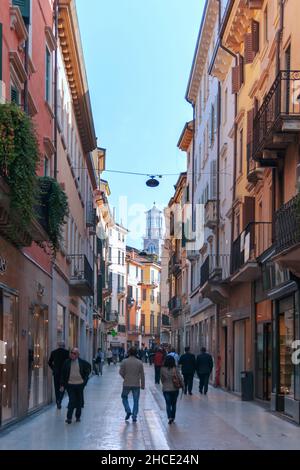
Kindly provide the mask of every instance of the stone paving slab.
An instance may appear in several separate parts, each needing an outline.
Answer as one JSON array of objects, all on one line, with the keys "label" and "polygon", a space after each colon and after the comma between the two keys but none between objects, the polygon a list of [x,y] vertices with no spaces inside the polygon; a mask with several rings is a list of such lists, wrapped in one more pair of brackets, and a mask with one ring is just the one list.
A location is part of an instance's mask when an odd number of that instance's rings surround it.
[{"label": "stone paving slab", "polygon": [[85,392],[85,406],[83,410],[81,423],[73,423],[69,425],[65,423],[67,398],[64,400],[62,410],[57,410],[55,405],[48,407],[42,412],[29,418],[0,434],[0,450],[155,450],[182,450],[243,449],[247,450],[264,449],[300,449],[300,427],[280,418],[254,402],[242,402],[239,397],[211,387],[207,396],[203,396],[198,393],[198,384],[195,379],[193,396],[184,396],[178,400],[178,409],[175,424],[169,425],[167,421],[164,398],[160,386],[154,384],[154,368],[145,364],[146,378],[146,391],[141,391],[139,419],[137,423],[125,422],[125,415],[121,400],[122,380],[118,373],[118,366],[109,366],[105,366],[103,377],[93,377],[89,382]]}]

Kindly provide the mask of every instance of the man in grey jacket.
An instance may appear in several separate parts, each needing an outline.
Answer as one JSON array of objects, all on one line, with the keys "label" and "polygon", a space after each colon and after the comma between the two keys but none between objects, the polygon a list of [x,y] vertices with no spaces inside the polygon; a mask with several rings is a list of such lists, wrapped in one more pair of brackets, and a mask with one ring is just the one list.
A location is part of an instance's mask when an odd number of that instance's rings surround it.
[{"label": "man in grey jacket", "polygon": [[[134,348],[130,348],[128,352],[128,358],[124,360],[121,364],[120,370],[119,372],[124,380],[123,384],[123,388],[121,397],[125,410],[126,414],[125,421],[129,420],[130,416],[132,416],[133,423],[137,421],[138,408],[139,404],[140,389],[144,390],[145,386],[145,380],[143,364],[136,356],[138,351]],[[133,412],[129,406],[128,397],[131,390],[133,397]]]}]

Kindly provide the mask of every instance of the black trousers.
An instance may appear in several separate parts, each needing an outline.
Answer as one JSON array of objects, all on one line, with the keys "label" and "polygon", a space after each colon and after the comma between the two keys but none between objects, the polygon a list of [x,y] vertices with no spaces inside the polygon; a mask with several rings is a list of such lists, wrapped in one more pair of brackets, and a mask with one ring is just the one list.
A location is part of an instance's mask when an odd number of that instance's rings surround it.
[{"label": "black trousers", "polygon": [[161,366],[155,366],[155,383],[158,384],[160,383],[160,376]]},{"label": "black trousers", "polygon": [[200,379],[199,387],[199,391],[202,393],[207,394],[208,388],[209,378],[210,374],[199,374],[199,381]]},{"label": "black trousers", "polygon": [[194,374],[193,373],[191,374],[183,374],[184,380],[184,391],[186,394],[188,390],[189,393],[192,393],[193,385]]},{"label": "black trousers", "polygon": [[54,381],[54,385],[56,398],[56,402],[59,406],[61,403],[64,395],[64,391],[62,392],[60,392],[61,380],[61,374],[59,373],[54,373],[53,375]]},{"label": "black trousers", "polygon": [[75,408],[75,415],[76,419],[81,417],[81,410],[84,404],[83,394],[84,384],[77,385],[73,385],[69,384],[68,383],[67,390],[69,397],[69,402],[68,407],[67,418],[68,420],[72,420],[73,412]]}]

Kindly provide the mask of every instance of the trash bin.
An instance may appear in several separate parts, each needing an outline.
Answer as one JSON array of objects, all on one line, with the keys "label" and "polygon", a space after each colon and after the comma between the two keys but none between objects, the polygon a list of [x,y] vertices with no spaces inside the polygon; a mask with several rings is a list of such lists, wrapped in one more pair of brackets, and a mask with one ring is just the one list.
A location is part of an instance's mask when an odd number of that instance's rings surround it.
[{"label": "trash bin", "polygon": [[253,372],[251,371],[242,371],[241,374],[241,389],[242,395],[241,397],[242,401],[250,401],[254,399],[254,391],[253,376]]}]

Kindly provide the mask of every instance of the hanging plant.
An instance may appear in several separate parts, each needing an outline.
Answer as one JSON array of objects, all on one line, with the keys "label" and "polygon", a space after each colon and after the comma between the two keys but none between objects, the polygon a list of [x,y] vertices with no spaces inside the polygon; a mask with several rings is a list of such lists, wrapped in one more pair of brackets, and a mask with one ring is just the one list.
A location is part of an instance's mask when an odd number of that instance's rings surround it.
[{"label": "hanging plant", "polygon": [[39,159],[39,150],[37,136],[31,120],[15,103],[6,104],[0,105],[0,174],[8,184],[10,189],[10,204],[12,217],[16,220],[19,228],[26,229],[34,217],[34,206],[36,202],[36,170]]},{"label": "hanging plant", "polygon": [[65,223],[65,219],[68,215],[69,211],[67,194],[62,189],[58,182],[54,179],[49,177],[38,177],[40,190],[39,198],[40,202],[44,207],[45,222],[43,224],[47,232],[54,252],[58,250],[63,237],[63,226]]}]

